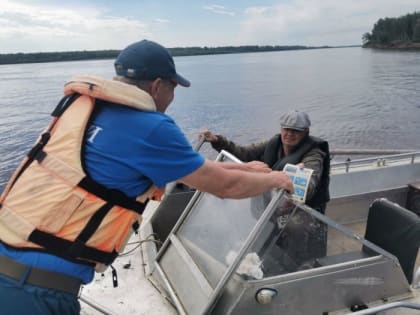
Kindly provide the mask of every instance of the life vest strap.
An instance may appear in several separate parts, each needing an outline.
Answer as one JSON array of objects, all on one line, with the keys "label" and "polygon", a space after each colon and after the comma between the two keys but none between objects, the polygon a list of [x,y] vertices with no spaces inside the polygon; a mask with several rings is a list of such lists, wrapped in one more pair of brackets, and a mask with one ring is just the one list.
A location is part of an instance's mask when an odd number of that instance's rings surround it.
[{"label": "life vest strap", "polygon": [[51,136],[49,130],[41,135],[40,139],[31,149],[28,153],[26,159],[21,165],[12,178],[5,191],[10,191],[13,186],[14,186],[16,182],[23,173],[30,165],[34,160],[43,161],[41,160],[45,157],[46,153],[42,150],[44,147],[48,142]]},{"label": "life vest strap", "polygon": [[[22,163],[9,182],[3,194],[4,198],[14,185],[18,179],[22,174],[30,165],[34,160],[41,162],[45,158],[46,154],[43,149],[50,139],[51,135],[51,131],[57,120],[55,118],[50,124],[46,131],[41,136],[39,140],[30,150],[27,155],[27,159]],[[72,93],[74,94],[64,96],[59,102],[54,110],[51,115],[54,117],[59,117],[77,98],[81,95],[77,93]]]},{"label": "life vest strap", "polygon": [[61,116],[64,112],[77,98],[81,96],[81,95],[77,93],[72,93],[74,94],[66,95],[59,101],[59,102],[51,114],[51,116],[56,117],[57,117]]},{"label": "life vest strap", "polygon": [[[86,225],[77,237],[75,243],[75,244],[80,243],[84,244],[87,242],[97,229],[108,212],[112,209],[113,205],[112,203],[107,202],[99,209],[91,217]],[[76,248],[71,248],[70,250],[74,255],[76,258],[79,254]]]},{"label": "life vest strap", "polygon": [[[108,252],[102,251],[92,247],[86,245],[79,241],[74,242],[58,237],[46,232],[40,231],[42,230],[35,229],[29,237],[29,241],[40,245],[45,248],[47,252],[54,254],[61,257],[73,260],[79,258],[102,263],[106,265],[110,265],[116,258],[119,254],[115,250],[112,252]],[[77,257],[72,256],[72,251],[79,252]]]},{"label": "life vest strap", "polygon": [[120,191],[115,189],[109,189],[102,185],[96,182],[89,177],[85,176],[77,185],[82,188],[104,200],[111,203],[133,211],[139,214],[142,214],[147,204],[148,200],[144,203],[136,201],[134,198],[130,198]]}]

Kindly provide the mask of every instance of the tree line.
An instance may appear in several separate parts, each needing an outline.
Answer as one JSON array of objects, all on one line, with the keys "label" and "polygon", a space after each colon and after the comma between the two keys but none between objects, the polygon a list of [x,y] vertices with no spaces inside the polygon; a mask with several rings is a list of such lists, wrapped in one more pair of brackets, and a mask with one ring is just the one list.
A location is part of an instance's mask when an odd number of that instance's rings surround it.
[{"label": "tree line", "polygon": [[[73,61],[80,60],[105,59],[115,59],[118,55],[120,51],[118,50],[101,50],[97,51],[82,51],[60,52],[19,53],[7,54],[0,54],[0,64],[40,63],[45,62]],[[328,46],[313,47],[307,46],[268,46],[248,45],[246,46],[234,46],[212,47],[183,47],[167,48],[173,56],[205,55],[214,54],[244,53],[251,52],[266,52],[273,51],[294,50],[309,49],[332,48]]]},{"label": "tree line", "polygon": [[363,47],[388,46],[389,47],[407,44],[413,44],[420,47],[420,12],[416,12],[396,18],[381,18],[375,23],[371,32],[364,33],[362,37],[363,43]]}]

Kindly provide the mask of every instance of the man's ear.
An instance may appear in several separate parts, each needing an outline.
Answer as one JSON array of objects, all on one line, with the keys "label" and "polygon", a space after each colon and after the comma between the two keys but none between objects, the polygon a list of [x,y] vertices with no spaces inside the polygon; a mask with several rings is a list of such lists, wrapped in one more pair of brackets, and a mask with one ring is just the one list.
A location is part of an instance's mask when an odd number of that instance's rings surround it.
[{"label": "man's ear", "polygon": [[158,93],[162,83],[162,79],[160,78],[155,78],[157,79],[153,80],[150,86],[150,94],[154,99],[157,95],[157,93]]}]

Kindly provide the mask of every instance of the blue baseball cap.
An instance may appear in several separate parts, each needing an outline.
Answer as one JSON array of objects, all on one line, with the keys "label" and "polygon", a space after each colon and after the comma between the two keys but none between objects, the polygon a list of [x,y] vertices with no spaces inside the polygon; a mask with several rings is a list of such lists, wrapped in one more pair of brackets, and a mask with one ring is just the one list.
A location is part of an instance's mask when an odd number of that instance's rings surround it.
[{"label": "blue baseball cap", "polygon": [[173,81],[182,86],[186,87],[190,87],[190,82],[176,72],[174,61],[171,55],[167,49],[159,44],[148,40],[143,40],[130,45],[121,51],[114,64],[117,75],[133,79],[142,80],[154,80],[157,78],[168,79]]}]

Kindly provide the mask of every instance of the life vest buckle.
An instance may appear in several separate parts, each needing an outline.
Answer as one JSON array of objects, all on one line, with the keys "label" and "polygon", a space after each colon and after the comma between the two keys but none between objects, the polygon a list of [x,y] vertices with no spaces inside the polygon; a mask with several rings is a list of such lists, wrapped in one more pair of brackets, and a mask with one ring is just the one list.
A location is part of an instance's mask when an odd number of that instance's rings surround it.
[{"label": "life vest buckle", "polygon": [[34,158],[36,160],[40,163],[42,162],[47,155],[48,154],[44,151],[41,150],[37,152]]},{"label": "life vest buckle", "polygon": [[44,147],[48,142],[51,136],[49,132],[45,132],[47,133],[42,134],[41,138],[37,144],[31,149],[27,155],[29,159],[33,160],[34,159],[38,160],[40,162],[45,158],[46,154],[46,153],[41,150],[44,148]]}]

